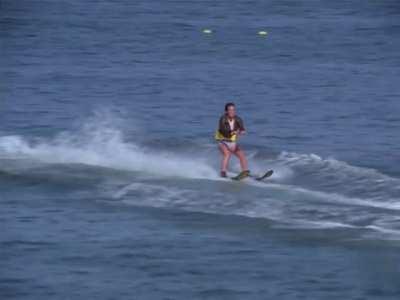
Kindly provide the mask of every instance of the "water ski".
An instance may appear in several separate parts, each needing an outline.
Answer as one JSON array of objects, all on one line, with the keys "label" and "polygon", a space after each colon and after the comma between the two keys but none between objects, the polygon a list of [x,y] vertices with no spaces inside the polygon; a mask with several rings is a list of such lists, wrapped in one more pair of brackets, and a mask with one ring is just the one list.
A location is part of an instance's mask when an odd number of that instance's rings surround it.
[{"label": "water ski", "polygon": [[258,181],[260,181],[269,177],[273,174],[273,170],[270,170],[268,171],[262,175],[257,177],[252,176],[249,171],[243,171],[236,176],[230,178],[233,180],[235,180],[239,181],[248,177],[252,178]]},{"label": "water ski", "polygon": [[274,171],[272,170],[267,171],[265,174],[264,174],[261,176],[255,178],[255,180],[256,180],[260,181],[269,177],[273,175]]},{"label": "water ski", "polygon": [[248,171],[244,171],[240,172],[237,176],[231,177],[232,180],[241,180],[245,178],[250,177],[250,172]]}]

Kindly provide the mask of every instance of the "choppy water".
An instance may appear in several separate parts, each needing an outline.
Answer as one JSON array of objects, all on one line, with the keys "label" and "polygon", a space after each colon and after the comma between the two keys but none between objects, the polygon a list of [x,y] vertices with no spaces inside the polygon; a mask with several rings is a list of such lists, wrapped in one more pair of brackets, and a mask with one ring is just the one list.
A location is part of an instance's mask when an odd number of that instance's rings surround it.
[{"label": "choppy water", "polygon": [[[327,1],[77,1],[17,1],[3,0],[0,5],[1,76],[0,97],[0,298],[15,299],[398,299],[400,292],[400,167],[400,85],[400,4],[396,1],[349,1],[342,3]],[[227,100],[236,102],[249,134],[240,141],[248,154],[252,171],[257,174],[273,167],[275,175],[267,182],[232,182],[218,178],[219,155],[211,138],[223,105]],[[232,161],[232,173],[239,171],[237,161]],[[211,35],[201,32],[206,28],[212,30]],[[266,36],[257,35],[258,31],[268,31]]]}]

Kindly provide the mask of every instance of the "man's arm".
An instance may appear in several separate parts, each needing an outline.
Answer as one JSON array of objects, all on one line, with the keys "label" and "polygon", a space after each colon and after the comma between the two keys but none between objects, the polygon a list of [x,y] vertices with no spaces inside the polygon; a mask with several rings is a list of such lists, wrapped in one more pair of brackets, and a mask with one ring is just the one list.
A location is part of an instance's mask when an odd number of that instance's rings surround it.
[{"label": "man's arm", "polygon": [[237,121],[238,125],[239,128],[238,133],[243,134],[246,132],[246,129],[245,129],[243,120],[239,117],[237,117]]},{"label": "man's arm", "polygon": [[225,137],[229,138],[231,135],[231,131],[227,129],[226,125],[225,124],[225,120],[224,116],[221,116],[219,122],[219,132]]}]

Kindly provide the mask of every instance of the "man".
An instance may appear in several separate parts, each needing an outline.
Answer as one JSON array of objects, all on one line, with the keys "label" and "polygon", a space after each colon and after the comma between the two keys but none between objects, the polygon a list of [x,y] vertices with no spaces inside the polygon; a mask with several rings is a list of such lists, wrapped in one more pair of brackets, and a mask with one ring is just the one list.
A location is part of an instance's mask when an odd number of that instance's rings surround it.
[{"label": "man", "polygon": [[220,177],[227,177],[227,171],[229,160],[232,154],[233,154],[239,158],[241,168],[242,172],[237,176],[240,179],[246,177],[250,175],[250,171],[248,169],[248,164],[244,153],[237,143],[239,136],[245,133],[244,125],[242,119],[236,115],[235,103],[227,103],[225,106],[225,113],[220,117],[218,129],[215,134],[215,138],[218,142],[219,149],[222,155],[221,170]]}]

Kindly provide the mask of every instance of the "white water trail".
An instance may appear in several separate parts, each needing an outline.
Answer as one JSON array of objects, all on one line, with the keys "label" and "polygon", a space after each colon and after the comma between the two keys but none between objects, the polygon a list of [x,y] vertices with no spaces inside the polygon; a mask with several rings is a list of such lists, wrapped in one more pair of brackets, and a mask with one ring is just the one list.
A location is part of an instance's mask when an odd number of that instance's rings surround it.
[{"label": "white water trail", "polygon": [[122,170],[142,172],[163,176],[174,176],[192,178],[212,178],[216,176],[216,170],[204,160],[196,155],[190,157],[181,153],[173,153],[166,151],[150,149],[125,140],[121,131],[110,126],[110,122],[101,121],[97,122],[92,121],[84,125],[77,133],[64,132],[51,139],[29,140],[20,136],[0,136],[0,159],[21,159],[37,161],[44,163],[79,164],[104,167]]}]

